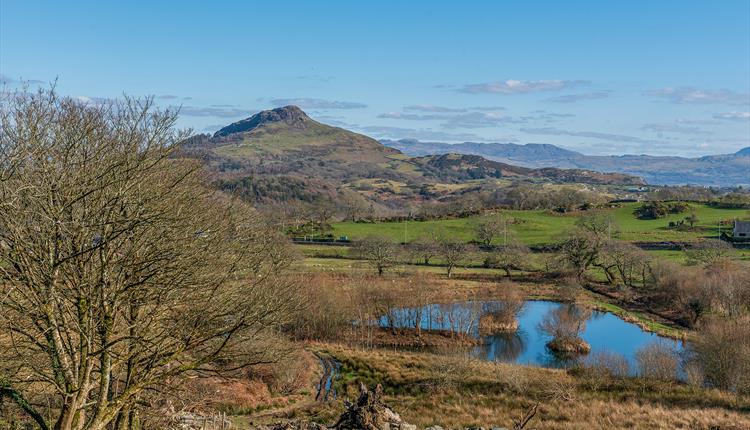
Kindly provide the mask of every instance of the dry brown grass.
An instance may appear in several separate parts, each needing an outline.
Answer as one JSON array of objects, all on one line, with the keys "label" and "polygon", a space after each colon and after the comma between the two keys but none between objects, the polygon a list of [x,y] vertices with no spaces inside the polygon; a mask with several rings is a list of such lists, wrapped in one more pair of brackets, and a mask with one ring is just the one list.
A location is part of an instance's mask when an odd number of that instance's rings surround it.
[{"label": "dry brown grass", "polygon": [[314,345],[343,361],[342,377],[350,395],[354,395],[355,384],[361,381],[371,384],[382,383],[389,403],[408,421],[422,427],[437,424],[447,427],[482,425],[508,426],[536,402],[540,402],[539,411],[529,428],[550,429],[675,429],[750,428],[750,400],[737,398],[729,393],[699,389],[682,384],[647,381],[632,378],[620,379],[609,378],[593,386],[584,378],[567,371],[484,362],[460,358],[446,358],[435,354],[372,350],[358,350],[336,345]]}]

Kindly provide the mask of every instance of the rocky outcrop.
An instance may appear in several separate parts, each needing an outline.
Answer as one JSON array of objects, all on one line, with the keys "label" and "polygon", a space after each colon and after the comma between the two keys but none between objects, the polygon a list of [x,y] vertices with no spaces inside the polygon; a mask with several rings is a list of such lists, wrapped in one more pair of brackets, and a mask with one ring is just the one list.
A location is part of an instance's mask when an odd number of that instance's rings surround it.
[{"label": "rocky outcrop", "polygon": [[[360,393],[356,403],[346,402],[346,410],[334,425],[329,427],[305,421],[293,421],[272,426],[253,427],[256,430],[417,430],[417,426],[404,422],[398,414],[382,401],[383,389],[380,384],[373,390],[368,390],[364,384],[360,384]],[[527,411],[525,415],[514,423],[512,430],[523,430],[536,413],[539,405],[538,403]],[[508,427],[492,427],[473,427],[463,428],[458,430],[508,430]],[[433,425],[425,430],[449,430],[437,425]]]},{"label": "rocky outcrop", "polygon": [[271,123],[282,122],[290,126],[298,128],[304,128],[306,122],[311,120],[298,106],[289,105],[287,106],[260,112],[250,117],[234,123],[220,129],[214,134],[214,138],[227,136],[236,133],[243,133],[251,131],[263,125]]},{"label": "rocky outcrop", "polygon": [[382,388],[379,384],[374,391],[368,390],[364,384],[360,384],[360,395],[356,403],[347,405],[347,409],[341,416],[333,428],[340,430],[353,430],[357,429],[368,430],[416,430],[416,426],[404,422],[398,414],[382,402]]},{"label": "rocky outcrop", "polygon": [[[254,427],[253,430],[417,430],[417,426],[404,422],[400,416],[382,401],[382,388],[379,384],[374,390],[368,390],[365,384],[360,384],[360,396],[355,403],[346,402],[346,410],[334,425],[329,427],[305,421],[293,421],[271,426]],[[527,411],[524,417],[516,421],[511,430],[523,430],[536,413],[538,404]],[[505,427],[471,427],[458,430],[509,430]],[[426,430],[449,430],[437,425],[426,428]]]},{"label": "rocky outcrop", "polygon": [[368,390],[365,384],[360,384],[360,396],[354,404],[346,402],[346,410],[334,425],[329,427],[314,423],[303,421],[294,421],[267,427],[256,427],[255,430],[416,430],[416,426],[404,422],[398,414],[382,402],[382,388],[379,384],[374,390]]},{"label": "rocky outcrop", "polygon": [[269,428],[258,428],[258,430],[317,430],[329,430],[324,426],[316,423],[305,421],[295,421],[276,425]]}]

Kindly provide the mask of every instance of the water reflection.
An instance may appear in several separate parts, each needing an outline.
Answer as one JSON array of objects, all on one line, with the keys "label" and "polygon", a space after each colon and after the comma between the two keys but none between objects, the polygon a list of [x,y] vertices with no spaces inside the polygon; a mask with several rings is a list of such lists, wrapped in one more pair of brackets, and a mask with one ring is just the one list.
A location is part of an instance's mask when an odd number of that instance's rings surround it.
[{"label": "water reflection", "polygon": [[527,343],[525,331],[520,329],[515,332],[498,333],[489,335],[483,337],[483,344],[475,349],[473,353],[476,357],[491,361],[515,362],[525,352]]},{"label": "water reflection", "polygon": [[[380,318],[379,323],[382,327],[396,326],[400,328],[415,327],[418,321],[422,329],[442,329],[472,335],[481,339],[482,343],[469,351],[474,356],[486,360],[508,362],[558,368],[568,367],[585,358],[580,357],[562,358],[552,353],[546,346],[551,337],[539,329],[540,324],[548,313],[558,308],[561,304],[548,301],[528,301],[518,316],[518,330],[514,332],[506,332],[480,335],[478,327],[481,316],[489,310],[496,310],[499,305],[495,302],[474,302],[434,305],[426,306],[420,309],[395,309],[389,312],[389,318]],[[591,347],[591,353],[604,352],[620,354],[635,368],[635,352],[644,346],[660,339],[671,344],[678,350],[682,350],[682,345],[676,341],[661,338],[619,318],[607,312],[594,311],[588,318],[581,336]]]}]

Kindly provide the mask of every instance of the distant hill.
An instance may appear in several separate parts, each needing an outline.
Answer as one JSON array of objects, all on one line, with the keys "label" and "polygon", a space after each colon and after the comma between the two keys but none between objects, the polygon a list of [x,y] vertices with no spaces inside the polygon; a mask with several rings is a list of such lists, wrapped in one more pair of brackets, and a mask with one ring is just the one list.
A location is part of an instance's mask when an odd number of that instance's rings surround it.
[{"label": "distant hill", "polygon": [[[218,186],[256,201],[293,199],[311,202],[323,196],[332,197],[354,192],[385,205],[400,204],[407,200],[418,200],[427,186],[450,193],[460,189],[460,184],[477,185],[477,181],[491,185],[494,181],[501,180],[544,182],[556,184],[612,184],[639,185],[644,183],[640,178],[621,174],[603,174],[584,169],[531,168],[516,166],[474,155],[447,155],[412,157],[361,134],[317,122],[296,106],[288,106],[262,112],[222,128],[212,135],[196,135],[187,140],[183,146],[183,153],[187,156],[206,160]],[[441,184],[453,185],[436,187]]]},{"label": "distant hill", "polygon": [[727,186],[750,185],[750,146],[733,154],[706,156],[697,158],[639,155],[605,156],[590,156],[548,144],[476,143],[471,142],[452,144],[433,142],[425,142],[409,139],[380,141],[385,145],[399,150],[406,154],[414,156],[437,155],[449,153],[458,153],[482,156],[492,160],[533,168],[553,167],[565,169],[584,169],[602,172],[616,172],[643,177],[649,184],[668,185],[678,185],[689,184],[711,186]]}]

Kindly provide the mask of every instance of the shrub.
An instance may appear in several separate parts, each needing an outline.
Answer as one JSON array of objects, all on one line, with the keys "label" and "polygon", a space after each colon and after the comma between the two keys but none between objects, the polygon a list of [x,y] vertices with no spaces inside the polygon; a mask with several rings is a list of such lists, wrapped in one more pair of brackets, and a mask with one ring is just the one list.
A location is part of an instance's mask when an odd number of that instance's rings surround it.
[{"label": "shrub", "polygon": [[705,377],[705,381],[711,386],[746,394],[750,392],[750,317],[745,317],[732,320],[718,319],[710,320],[704,323],[699,332],[699,336],[689,344],[688,355],[688,363],[697,367]]},{"label": "shrub", "polygon": [[638,375],[644,378],[668,381],[676,379],[679,362],[679,358],[674,346],[664,341],[658,341],[647,345],[636,351],[635,355],[638,371]]},{"label": "shrub", "polygon": [[690,207],[686,203],[676,202],[667,203],[663,202],[654,201],[652,202],[647,202],[635,209],[634,213],[638,219],[659,219],[671,214],[677,214],[685,212]]},{"label": "shrub", "polygon": [[599,376],[613,378],[622,378],[627,377],[630,373],[630,366],[626,358],[621,354],[605,351],[599,351],[592,354],[586,358],[583,363],[583,367]]}]

